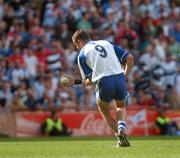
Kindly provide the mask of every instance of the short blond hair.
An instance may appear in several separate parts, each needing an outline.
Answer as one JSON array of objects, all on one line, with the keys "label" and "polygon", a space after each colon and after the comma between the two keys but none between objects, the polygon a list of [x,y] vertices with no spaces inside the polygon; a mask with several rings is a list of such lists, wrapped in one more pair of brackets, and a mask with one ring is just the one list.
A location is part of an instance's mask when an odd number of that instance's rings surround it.
[{"label": "short blond hair", "polygon": [[75,44],[77,40],[81,40],[85,42],[89,41],[90,39],[90,37],[88,33],[83,30],[78,30],[73,34],[72,39],[73,43]]}]

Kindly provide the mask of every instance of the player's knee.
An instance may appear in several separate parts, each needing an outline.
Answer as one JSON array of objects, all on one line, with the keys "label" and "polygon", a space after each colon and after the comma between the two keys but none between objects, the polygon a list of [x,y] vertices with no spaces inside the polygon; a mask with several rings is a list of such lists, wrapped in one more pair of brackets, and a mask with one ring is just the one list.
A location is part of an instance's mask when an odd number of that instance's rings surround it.
[{"label": "player's knee", "polygon": [[108,115],[109,111],[110,110],[105,109],[100,107],[99,109],[102,114],[104,115]]},{"label": "player's knee", "polygon": [[102,115],[106,118],[109,117],[110,113],[110,112],[106,110],[102,110],[100,111]]},{"label": "player's knee", "polygon": [[103,101],[102,102],[99,98],[99,100],[97,100],[97,105],[98,103],[99,110],[103,115],[107,115],[109,112],[109,103],[107,103]]},{"label": "player's knee", "polygon": [[99,111],[104,114],[108,112],[108,109],[103,106],[99,104],[98,105]]},{"label": "player's knee", "polygon": [[122,108],[126,106],[126,102],[124,101],[120,101],[116,100],[116,107],[118,108]]}]

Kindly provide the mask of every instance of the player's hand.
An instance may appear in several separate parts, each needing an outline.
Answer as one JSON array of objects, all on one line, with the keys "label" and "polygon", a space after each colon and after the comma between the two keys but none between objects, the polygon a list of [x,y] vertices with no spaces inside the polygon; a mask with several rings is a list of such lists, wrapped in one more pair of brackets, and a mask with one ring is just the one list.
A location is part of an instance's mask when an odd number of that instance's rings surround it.
[{"label": "player's hand", "polygon": [[71,75],[65,74],[61,77],[60,82],[61,80],[61,85],[65,86],[66,87],[70,87],[74,85],[74,79]]},{"label": "player's hand", "polygon": [[83,80],[82,83],[84,86],[89,86],[93,84],[93,82],[89,79],[85,79],[87,80]]}]

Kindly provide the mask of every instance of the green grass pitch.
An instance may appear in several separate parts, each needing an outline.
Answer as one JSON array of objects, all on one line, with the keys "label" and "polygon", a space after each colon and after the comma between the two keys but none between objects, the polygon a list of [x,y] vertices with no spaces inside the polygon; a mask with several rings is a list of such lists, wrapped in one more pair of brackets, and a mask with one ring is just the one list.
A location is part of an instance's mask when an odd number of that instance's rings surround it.
[{"label": "green grass pitch", "polygon": [[110,137],[106,138],[102,137],[84,138],[76,137],[77,138],[65,137],[60,138],[4,138],[0,138],[0,158],[180,158],[180,137],[138,137],[130,138],[131,147],[127,148],[116,148],[115,146],[116,140]]}]

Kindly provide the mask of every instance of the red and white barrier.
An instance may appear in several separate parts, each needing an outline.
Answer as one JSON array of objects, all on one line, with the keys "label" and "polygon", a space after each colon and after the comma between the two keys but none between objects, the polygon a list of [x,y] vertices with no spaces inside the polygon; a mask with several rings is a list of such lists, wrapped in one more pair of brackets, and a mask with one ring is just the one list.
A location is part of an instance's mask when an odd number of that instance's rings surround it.
[{"label": "red and white barrier", "polygon": [[[78,136],[86,136],[111,135],[113,134],[111,130],[101,116],[99,112],[80,112],[76,113],[59,113],[59,114],[63,121],[67,126],[73,130],[73,135]],[[129,109],[128,114],[127,120],[128,128],[128,135],[152,135],[156,134],[155,129],[155,120],[157,115],[157,111],[136,110],[130,111]],[[50,113],[46,112],[17,112],[15,118],[16,116],[16,136],[37,136],[41,135],[40,130],[40,124],[48,117]],[[169,111],[165,114],[173,120],[175,120],[180,126],[180,111]]]}]

